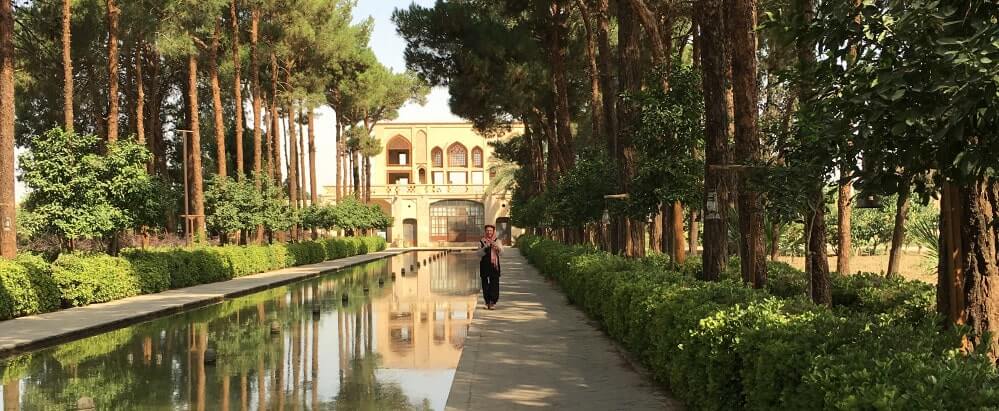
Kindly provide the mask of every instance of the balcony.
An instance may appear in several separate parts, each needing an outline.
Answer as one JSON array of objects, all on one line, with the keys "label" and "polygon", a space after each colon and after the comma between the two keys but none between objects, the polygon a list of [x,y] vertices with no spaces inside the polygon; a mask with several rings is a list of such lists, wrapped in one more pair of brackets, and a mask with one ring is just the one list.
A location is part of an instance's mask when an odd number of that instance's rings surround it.
[{"label": "balcony", "polygon": [[482,196],[486,194],[488,185],[459,184],[407,184],[405,185],[375,185],[371,186],[371,196],[378,198],[405,197],[434,196],[452,196],[457,197]]}]

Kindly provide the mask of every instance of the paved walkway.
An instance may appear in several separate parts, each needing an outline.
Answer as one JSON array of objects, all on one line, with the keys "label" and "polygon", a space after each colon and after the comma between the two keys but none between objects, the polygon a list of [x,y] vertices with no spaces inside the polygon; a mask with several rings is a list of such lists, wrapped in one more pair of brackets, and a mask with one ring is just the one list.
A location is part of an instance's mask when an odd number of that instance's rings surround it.
[{"label": "paved walkway", "polygon": [[394,255],[407,251],[399,248],[383,251],[248,276],[226,281],[172,290],[155,294],[142,295],[109,302],[14,319],[0,322],[0,357],[66,340],[93,334],[113,328],[136,323],[183,310],[219,302],[225,299],[248,294],[291,282]]},{"label": "paved walkway", "polygon": [[513,248],[508,248],[502,258],[501,296],[497,309],[493,311],[485,310],[480,299],[448,398],[447,410],[522,410],[545,408],[573,410],[681,410],[683,406],[668,397],[653,383],[636,371],[617,349],[614,343],[591,323],[584,313],[567,303],[562,292],[549,283]]}]

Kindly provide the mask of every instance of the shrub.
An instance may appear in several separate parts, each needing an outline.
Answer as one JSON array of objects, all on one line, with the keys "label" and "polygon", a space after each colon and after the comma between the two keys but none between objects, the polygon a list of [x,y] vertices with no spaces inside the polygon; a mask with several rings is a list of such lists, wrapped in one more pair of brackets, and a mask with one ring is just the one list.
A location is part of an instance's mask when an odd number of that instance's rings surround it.
[{"label": "shrub", "polygon": [[349,247],[347,241],[341,238],[330,238],[322,241],[326,249],[327,257],[329,259],[335,259],[344,258],[349,256]]},{"label": "shrub", "polygon": [[318,263],[326,260],[351,256],[367,250],[378,251],[386,249],[386,242],[378,237],[343,238],[287,244],[181,248],[124,249],[119,257],[104,255],[62,254],[51,266],[39,257],[26,254],[21,255],[14,261],[0,260],[0,320],[50,311],[66,306],[79,306],[110,301],[136,295],[160,292],[170,289],[215,282],[298,265]]},{"label": "shrub", "polygon": [[326,260],[326,249],[322,243],[314,241],[305,241],[303,242],[286,244],[288,255],[287,266],[293,266],[311,264],[322,262]]},{"label": "shrub", "polygon": [[137,276],[126,259],[99,254],[93,255],[71,254],[63,254],[52,264],[53,278],[60,291],[64,305],[71,306],[79,306],[116,300],[140,294],[140,282]]},{"label": "shrub", "polygon": [[815,305],[803,297],[808,282],[804,274],[782,263],[769,264],[770,283],[765,291],[749,289],[729,270],[722,282],[696,281],[695,263],[673,266],[657,258],[629,260],[583,247],[568,246],[524,235],[517,242],[526,257],[547,276],[556,279],[571,301],[602,323],[606,331],[648,366],[657,380],[670,385],[671,391],[692,409],[720,410],[725,409],[989,409],[999,402],[999,375],[983,355],[957,353],[962,336],[956,332],[942,333],[937,329],[938,319],[932,311],[932,288],[925,284],[871,275],[833,276],[835,310]]},{"label": "shrub", "polygon": [[381,251],[386,248],[386,242],[383,238],[376,236],[368,236],[366,237],[361,237],[360,239],[368,253]]},{"label": "shrub", "polygon": [[131,265],[131,270],[139,275],[139,286],[141,293],[145,294],[152,293],[161,292],[169,289],[171,285],[171,267],[168,260],[164,259],[162,253],[153,252],[145,250],[133,249],[123,250],[121,254]]},{"label": "shrub", "polygon": [[14,261],[0,260],[0,321],[21,316],[48,312],[59,308],[61,303],[59,290],[52,278],[49,266],[41,258],[27,254],[23,254]]}]

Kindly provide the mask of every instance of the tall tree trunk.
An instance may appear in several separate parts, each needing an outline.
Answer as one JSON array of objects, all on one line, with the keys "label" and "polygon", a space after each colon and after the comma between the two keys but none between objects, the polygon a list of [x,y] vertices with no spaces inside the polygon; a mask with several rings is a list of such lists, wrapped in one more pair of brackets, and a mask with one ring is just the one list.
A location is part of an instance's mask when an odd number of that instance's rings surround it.
[{"label": "tall tree trunk", "polygon": [[[310,107],[308,111],[308,142],[309,164],[309,183],[311,197],[309,202],[314,206],[318,205],[317,179],[316,172],[316,155],[314,126],[314,109]],[[318,228],[313,226],[311,231],[313,240],[318,239]]]},{"label": "tall tree trunk", "polygon": [[279,68],[276,55],[272,52],[270,56],[271,64],[271,117],[273,124],[271,129],[271,133],[274,137],[272,139],[272,151],[274,156],[273,160],[274,164],[274,177],[276,182],[280,187],[281,181],[281,176],[280,139],[279,137],[281,128],[280,125],[280,118],[278,114],[278,78]]},{"label": "tall tree trunk", "polygon": [[235,124],[235,132],[236,178],[240,180],[243,178],[244,168],[243,137],[243,128],[244,124],[243,115],[243,104],[241,78],[241,65],[239,39],[240,35],[239,28],[239,23],[237,13],[237,0],[232,0],[230,6],[230,15],[233,40],[234,86]]},{"label": "tall tree trunk", "polygon": [[689,254],[694,255],[698,254],[699,221],[698,220],[699,214],[697,210],[692,207],[688,214],[689,221],[688,244],[688,248]]},{"label": "tall tree trunk", "polygon": [[[852,251],[852,181],[846,178],[850,164],[856,158],[849,158],[840,166],[841,174],[841,181],[839,185],[838,195],[837,234],[838,240],[837,263],[837,271],[841,274],[848,274],[852,271],[850,267],[850,259]],[[853,66],[857,60],[858,52],[857,44],[850,46],[847,58],[848,67]],[[857,13],[855,20],[857,27],[862,29],[861,14]],[[853,0],[854,6],[859,12],[861,4],[861,0]]]},{"label": "tall tree trunk", "polygon": [[650,251],[660,253],[670,253],[672,245],[667,233],[672,233],[668,225],[670,221],[668,214],[669,208],[660,205],[657,209],[655,214],[652,219],[652,223],[648,226],[649,236],[649,247]]},{"label": "tall tree trunk", "polygon": [[887,276],[896,276],[900,275],[900,262],[906,236],[905,226],[910,204],[910,191],[907,185],[904,190],[898,194],[897,206],[896,209],[891,247],[889,255],[889,260]]},{"label": "tall tree trunk", "polygon": [[367,205],[370,203],[371,191],[371,167],[370,156],[363,155],[363,164],[364,168],[365,180],[364,184],[365,186],[364,190],[365,196],[364,201]]},{"label": "tall tree trunk", "polygon": [[[756,2],[752,0],[735,0],[727,2],[729,6],[728,20],[726,25],[732,48],[732,60],[735,124],[735,147],[736,163],[744,165],[753,165],[761,160],[761,146],[757,123],[757,113],[759,101],[757,78]],[[759,193],[751,186],[744,175],[739,183],[738,204],[740,231],[740,253],[743,280],[755,288],[763,288],[766,281],[766,257],[763,233],[763,210]]]},{"label": "tall tree trunk", "polygon": [[596,0],[597,39],[598,43],[600,64],[600,77],[603,99],[603,117],[605,121],[605,128],[604,132],[608,143],[608,153],[617,153],[617,131],[618,125],[616,108],[617,104],[617,87],[614,75],[614,58],[610,43],[610,35],[609,0]]},{"label": "tall tree trunk", "polygon": [[191,130],[189,142],[188,159],[191,169],[193,213],[194,213],[195,237],[198,241],[206,241],[206,233],[204,199],[201,153],[200,128],[197,75],[198,69],[197,56],[191,53],[188,57],[188,83],[189,129]]},{"label": "tall tree trunk", "polygon": [[[135,117],[137,142],[142,145],[146,145],[145,124],[145,94],[143,74],[143,45],[140,40],[136,45],[134,68],[135,74],[136,98]],[[152,173],[152,162],[149,163],[148,170]]]},{"label": "tall tree trunk", "polygon": [[[253,160],[254,182],[255,187],[258,191],[262,190],[262,156],[263,148],[261,123],[262,108],[261,91],[259,75],[259,59],[257,46],[259,33],[259,27],[260,13],[259,8],[254,7],[251,12],[250,44],[251,60],[251,80],[253,120]],[[255,236],[255,242],[259,244],[264,242],[264,238],[265,228],[263,224],[257,225]]]},{"label": "tall tree trunk", "polygon": [[358,162],[356,161],[357,157],[357,153],[352,150],[349,154],[350,158],[350,162],[352,167],[352,179],[351,183],[353,191],[355,198],[359,199],[363,199],[360,190],[360,171]]},{"label": "tall tree trunk", "polygon": [[227,166],[223,112],[223,108],[221,98],[221,89],[218,68],[218,55],[219,41],[221,33],[221,18],[216,18],[213,32],[209,49],[209,70],[214,116],[214,129],[216,144],[216,152],[217,172],[218,176],[225,177],[227,174]]},{"label": "tall tree trunk", "polygon": [[107,138],[108,142],[115,142],[118,138],[119,105],[118,96],[119,81],[118,77],[119,67],[119,47],[118,42],[120,9],[117,5],[115,0],[106,0],[107,9],[108,29],[109,38],[108,41],[108,59],[109,87],[108,97],[109,105],[107,121]]},{"label": "tall tree trunk", "polygon": [[[852,249],[851,221],[852,211],[852,183],[848,181],[839,183],[837,206],[838,211],[837,222],[837,235],[838,239],[837,262],[837,271],[841,274],[849,274],[851,271],[850,264],[850,260]],[[841,167],[842,172],[846,172],[846,167]]]},{"label": "tall tree trunk", "polygon": [[813,301],[817,304],[831,306],[832,302],[831,291],[831,284],[829,278],[829,271],[826,242],[825,207],[823,189],[823,185],[816,185],[811,189],[812,193],[810,197],[809,222],[805,230],[808,236],[807,247],[807,266],[810,277],[810,293]]},{"label": "tall tree trunk", "polygon": [[[299,197],[298,158],[298,149],[296,129],[295,124],[297,116],[290,100],[287,104],[288,126],[288,144],[289,148],[288,155],[288,167],[289,173],[288,177],[289,189],[289,198],[293,209],[299,209]],[[293,229],[293,238],[299,240],[297,224]],[[291,80],[290,73],[285,80],[290,84]]]},{"label": "tall tree trunk", "polygon": [[[621,93],[640,93],[642,83],[640,41],[640,30],[638,21],[631,8],[623,2],[618,3],[619,30],[619,75],[621,82]],[[620,169],[618,182],[622,192],[629,192],[636,172],[636,152],[632,140],[638,121],[638,108],[634,102],[618,105],[619,128],[618,133],[618,151],[616,155]],[[625,218],[623,224],[623,242],[625,255],[635,257],[644,255],[645,247],[643,226],[645,222],[638,219]]]},{"label": "tall tree trunk", "polygon": [[336,149],[336,156],[334,156],[336,162],[334,166],[336,170],[336,198],[337,204],[341,200],[344,194],[345,174],[345,170],[344,165],[345,161],[344,150],[344,146],[342,140],[342,121],[339,108],[335,106],[334,111]]},{"label": "tall tree trunk", "polygon": [[[648,43],[651,47],[653,60],[657,66],[661,66],[666,69],[665,74],[669,76],[670,54],[670,49],[672,45],[672,23],[669,14],[671,13],[666,13],[666,24],[662,24],[660,17],[648,5],[644,0],[627,0],[637,20],[646,31]],[[668,82],[664,85],[664,89],[668,89]]]},{"label": "tall tree trunk", "polygon": [[582,15],[582,19],[585,29],[587,58],[590,82],[590,111],[592,131],[592,138],[596,138],[602,135],[606,131],[604,121],[604,105],[601,87],[601,74],[598,62],[598,40],[594,28],[594,17],[587,5],[585,0],[576,0],[576,3]]},{"label": "tall tree trunk", "polygon": [[724,176],[712,165],[723,166],[727,163],[730,119],[728,107],[727,82],[727,55],[725,44],[723,11],[721,0],[698,0],[697,7],[698,24],[701,28],[701,64],[706,116],[705,132],[706,136],[705,156],[706,160],[705,181],[705,201],[703,219],[704,229],[703,252],[703,279],[717,281],[726,264],[728,235],[727,215],[729,202],[727,185]]},{"label": "tall tree trunk", "polygon": [[558,169],[563,172],[573,168],[574,158],[572,146],[571,119],[568,82],[565,63],[565,56],[566,50],[564,45],[568,13],[561,3],[565,0],[552,0],[552,24],[550,36],[550,53],[552,77],[554,89],[557,139],[557,144],[554,148],[559,154],[555,157],[559,163]]},{"label": "tall tree trunk", "polygon": [[305,156],[306,150],[305,145],[306,135],[303,126],[304,115],[302,108],[302,103],[300,100],[299,104],[298,119],[296,123],[298,127],[298,156],[297,160],[298,164],[299,188],[299,197],[300,207],[304,208],[307,206],[306,201],[306,167]]},{"label": "tall tree trunk", "polygon": [[[262,171],[262,150],[261,107],[262,107],[259,71],[258,43],[260,12],[255,6],[251,12],[250,44],[251,62],[251,78],[253,121],[254,172],[259,176]],[[260,191],[262,184],[260,178],[255,178],[255,187]],[[259,232],[257,237],[260,238]]]},{"label": "tall tree trunk", "polygon": [[71,54],[71,32],[72,10],[72,0],[62,0],[62,59],[64,75],[64,130],[72,132],[74,128],[74,82],[72,61]]},{"label": "tall tree trunk", "polygon": [[163,94],[160,89],[161,85],[160,72],[161,63],[159,54],[154,49],[150,49],[142,54],[149,56],[151,61],[150,74],[150,97],[149,114],[146,118],[150,132],[150,144],[154,157],[154,171],[165,179],[167,178],[166,167],[166,159],[165,146],[161,124],[161,112],[163,104]]},{"label": "tall tree trunk", "polygon": [[[825,179],[823,175],[815,175],[815,180],[809,190],[809,208],[806,212],[807,254],[806,268],[810,275],[810,291],[812,299],[816,304],[831,306],[832,302],[826,246],[825,203],[824,193]],[[796,46],[800,69],[803,73],[814,63],[816,59],[812,45],[801,42]],[[814,16],[814,0],[797,0],[803,24],[810,24]],[[804,103],[812,99],[813,91],[807,79],[799,87],[799,100]]]},{"label": "tall tree trunk", "polygon": [[[682,204],[678,201],[672,204],[670,212],[671,222],[669,225],[672,231],[671,235],[672,241],[672,258],[675,263],[680,264],[684,264],[687,256],[686,249],[686,244],[684,244],[684,232],[683,228],[684,224]],[[663,233],[668,235],[668,233]]]},{"label": "tall tree trunk", "polygon": [[272,135],[271,144],[272,159],[270,161],[273,165],[273,177],[276,184],[281,185],[283,180],[282,173],[281,148],[281,138],[282,134],[281,119],[277,105],[277,100],[275,97],[271,103],[271,125],[270,134]]},{"label": "tall tree trunk", "polygon": [[12,0],[0,0],[0,258],[13,259],[17,253],[16,226],[15,180],[14,153],[15,147],[14,130],[15,108],[14,94],[15,90],[14,75],[14,46],[13,42],[14,24]]},{"label": "tall tree trunk", "polygon": [[314,119],[315,109],[310,108],[308,112],[308,137],[309,169],[309,173],[311,200],[311,205],[316,205],[319,203],[317,182],[316,168],[315,128]]},{"label": "tall tree trunk", "polygon": [[779,256],[781,235],[781,227],[778,223],[774,222],[771,226],[772,237],[770,247],[770,257],[771,261],[776,261]]},{"label": "tall tree trunk", "polygon": [[941,240],[937,303],[938,309],[945,317],[947,326],[964,325],[971,329],[964,346],[968,350],[983,350],[994,364],[999,357],[999,282],[991,281],[999,276],[999,263],[996,256],[999,251],[999,230],[995,225],[999,208],[999,183],[987,177],[979,177],[974,181],[960,185],[949,182],[944,184],[941,208]]},{"label": "tall tree trunk", "polygon": [[262,117],[263,123],[261,132],[262,132],[264,154],[263,159],[266,163],[266,175],[270,182],[275,181],[274,170],[274,157],[272,152],[274,149],[273,136],[275,132],[273,117],[270,112],[273,104],[262,98]]}]

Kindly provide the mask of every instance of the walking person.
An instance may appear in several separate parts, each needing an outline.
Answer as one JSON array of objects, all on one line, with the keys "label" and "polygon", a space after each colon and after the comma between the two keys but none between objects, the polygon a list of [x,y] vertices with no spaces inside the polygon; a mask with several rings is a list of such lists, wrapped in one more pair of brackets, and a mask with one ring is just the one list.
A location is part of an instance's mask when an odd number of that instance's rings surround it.
[{"label": "walking person", "polygon": [[499,298],[499,281],[501,273],[500,266],[499,257],[503,250],[502,241],[497,238],[495,226],[491,225],[485,225],[485,236],[480,240],[479,249],[475,252],[481,257],[480,264],[480,275],[484,299],[488,310],[493,310]]}]

